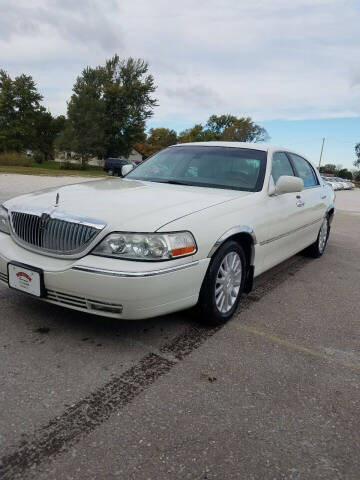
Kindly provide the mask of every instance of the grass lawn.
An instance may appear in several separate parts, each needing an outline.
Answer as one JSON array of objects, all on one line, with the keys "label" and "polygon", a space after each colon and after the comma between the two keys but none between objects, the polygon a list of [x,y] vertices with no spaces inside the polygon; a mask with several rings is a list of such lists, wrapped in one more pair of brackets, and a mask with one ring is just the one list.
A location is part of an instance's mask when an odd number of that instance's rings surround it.
[{"label": "grass lawn", "polygon": [[10,173],[32,175],[59,176],[73,176],[96,177],[100,177],[108,175],[100,167],[92,166],[88,166],[87,170],[73,169],[60,169],[60,162],[50,161],[45,163],[41,164],[34,163],[29,166],[22,166],[0,165],[0,173]]}]

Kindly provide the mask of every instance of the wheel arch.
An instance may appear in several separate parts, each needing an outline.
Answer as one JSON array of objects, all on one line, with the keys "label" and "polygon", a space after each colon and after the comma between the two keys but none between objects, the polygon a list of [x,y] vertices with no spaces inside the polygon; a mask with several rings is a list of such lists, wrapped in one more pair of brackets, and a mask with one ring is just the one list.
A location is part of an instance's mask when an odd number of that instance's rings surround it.
[{"label": "wheel arch", "polygon": [[328,214],[330,225],[332,221],[334,216],[335,210],[334,205],[330,205],[328,209],[327,210],[327,216]]},{"label": "wheel arch", "polygon": [[245,282],[244,292],[249,293],[252,289],[254,272],[255,250],[255,244],[257,243],[255,234],[252,228],[248,226],[242,225],[230,229],[220,236],[211,249],[208,256],[211,258],[222,244],[229,240],[233,240],[240,244],[244,250],[247,266],[247,270]]}]

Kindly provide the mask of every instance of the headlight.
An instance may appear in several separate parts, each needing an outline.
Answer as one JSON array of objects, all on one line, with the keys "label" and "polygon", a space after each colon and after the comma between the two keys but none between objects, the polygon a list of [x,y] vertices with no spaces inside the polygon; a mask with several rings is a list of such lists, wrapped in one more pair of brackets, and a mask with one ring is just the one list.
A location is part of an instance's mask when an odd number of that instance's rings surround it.
[{"label": "headlight", "polygon": [[0,231],[5,233],[10,234],[9,219],[9,217],[8,212],[6,208],[2,206],[0,206]]},{"label": "headlight", "polygon": [[189,232],[179,232],[163,234],[157,233],[151,233],[145,234],[141,233],[113,233],[104,238],[98,246],[94,249],[92,253],[98,255],[133,260],[154,261],[167,260],[190,255],[196,252],[196,243],[193,235]]}]

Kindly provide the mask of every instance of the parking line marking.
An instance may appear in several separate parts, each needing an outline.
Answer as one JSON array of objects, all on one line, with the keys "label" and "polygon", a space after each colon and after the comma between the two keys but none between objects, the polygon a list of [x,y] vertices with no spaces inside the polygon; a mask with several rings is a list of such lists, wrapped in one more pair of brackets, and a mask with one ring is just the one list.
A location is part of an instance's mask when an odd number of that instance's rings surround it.
[{"label": "parking line marking", "polygon": [[335,357],[332,357],[328,355],[323,353],[318,350],[300,345],[261,330],[251,326],[243,324],[237,324],[233,322],[228,325],[232,326],[232,327],[263,338],[268,341],[296,351],[332,362],[338,363],[340,365],[344,366],[353,370],[360,371],[360,364],[344,361]]}]

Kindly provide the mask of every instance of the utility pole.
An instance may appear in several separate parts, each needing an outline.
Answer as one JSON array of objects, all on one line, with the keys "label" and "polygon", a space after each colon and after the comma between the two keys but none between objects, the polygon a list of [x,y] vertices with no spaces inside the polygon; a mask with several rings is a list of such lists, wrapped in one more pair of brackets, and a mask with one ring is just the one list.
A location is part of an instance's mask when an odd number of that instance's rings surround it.
[{"label": "utility pole", "polygon": [[323,152],[325,140],[325,138],[322,139],[322,144],[320,156],[319,163],[319,170],[320,168],[321,163]]}]

